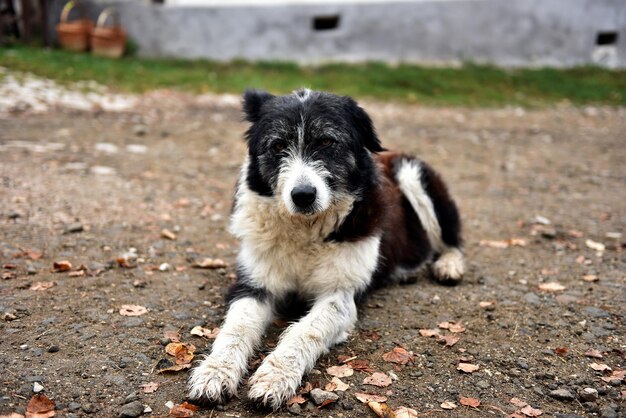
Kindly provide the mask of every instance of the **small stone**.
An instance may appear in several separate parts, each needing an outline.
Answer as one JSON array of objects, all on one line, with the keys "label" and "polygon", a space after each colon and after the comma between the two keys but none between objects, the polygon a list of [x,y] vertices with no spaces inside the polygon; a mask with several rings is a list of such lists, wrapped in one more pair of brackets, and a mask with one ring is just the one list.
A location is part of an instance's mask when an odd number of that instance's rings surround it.
[{"label": "small stone", "polygon": [[136,393],[132,393],[125,397],[123,404],[128,404],[132,402],[136,401],[139,399],[137,394]]},{"label": "small stone", "polygon": [[610,314],[606,311],[602,309],[594,307],[588,307],[584,309],[585,312],[595,318],[606,318],[610,317]]},{"label": "small stone", "polygon": [[320,405],[328,400],[332,401],[336,401],[340,398],[338,395],[332,392],[325,391],[318,388],[311,390],[310,395],[316,405]]},{"label": "small stone", "polygon": [[476,385],[477,386],[481,389],[485,390],[489,388],[490,386],[488,382],[484,380],[481,380],[477,382]]},{"label": "small stone", "polygon": [[300,405],[296,403],[294,403],[287,408],[290,413],[294,415],[300,415],[302,411]]},{"label": "small stone", "polygon": [[541,233],[541,235],[545,238],[550,239],[554,239],[555,237],[556,239],[557,233],[556,229],[552,228],[545,228]]},{"label": "small stone", "polygon": [[558,390],[553,390],[548,394],[552,397],[559,400],[566,401],[572,401],[576,398],[575,397],[571,392],[566,389],[556,389]]},{"label": "small stone", "polygon": [[58,346],[54,345],[51,346],[47,348],[47,350],[48,353],[55,353],[59,351],[60,350]]},{"label": "small stone", "polygon": [[79,403],[75,402],[70,402],[68,405],[68,410],[72,412],[78,411],[81,407],[81,406]]},{"label": "small stone", "polygon": [[612,407],[608,406],[603,408],[602,409],[600,412],[600,417],[603,418],[618,418],[617,412],[612,408]]},{"label": "small stone", "polygon": [[122,407],[118,416],[121,418],[128,417],[137,417],[142,415],[144,410],[144,405],[139,401],[134,401],[127,404]]},{"label": "small stone", "polygon": [[64,234],[78,233],[83,232],[84,228],[82,224],[80,223],[73,223],[68,225],[67,225],[64,230]]},{"label": "small stone", "polygon": [[579,393],[579,397],[582,401],[587,402],[592,402],[598,399],[598,392],[596,389],[587,387],[589,388],[585,388]]},{"label": "small stone", "polygon": [[171,270],[172,266],[168,263],[162,263],[159,267],[159,271],[163,272],[167,272],[167,271]]},{"label": "small stone", "polygon": [[525,360],[521,359],[518,359],[516,363],[518,367],[524,370],[528,370],[529,369],[529,365],[528,364]]},{"label": "small stone", "polygon": [[145,322],[142,318],[136,317],[130,317],[128,318],[122,322],[122,326],[128,328],[142,326]]},{"label": "small stone", "polygon": [[39,393],[43,391],[44,389],[44,388],[39,382],[35,382],[33,386],[33,392],[35,393]]},{"label": "small stone", "polygon": [[91,414],[96,412],[97,410],[97,409],[94,404],[89,403],[82,406],[82,410],[87,414]]},{"label": "small stone", "polygon": [[342,408],[345,410],[350,411],[354,409],[354,405],[351,402],[345,401],[341,403]]}]

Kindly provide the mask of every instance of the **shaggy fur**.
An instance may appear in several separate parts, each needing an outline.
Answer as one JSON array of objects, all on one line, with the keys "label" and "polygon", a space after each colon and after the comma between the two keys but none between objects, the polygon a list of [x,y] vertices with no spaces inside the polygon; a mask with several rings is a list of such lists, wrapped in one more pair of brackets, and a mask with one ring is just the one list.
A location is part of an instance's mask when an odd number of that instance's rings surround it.
[{"label": "shaggy fur", "polygon": [[244,96],[244,111],[251,124],[246,136],[249,151],[241,171],[231,219],[231,231],[240,241],[237,281],[228,294],[229,309],[222,330],[214,342],[210,355],[193,370],[189,383],[189,398],[217,402],[235,394],[247,370],[248,361],[259,344],[267,326],[288,305],[298,305],[303,312],[301,317],[285,330],[275,350],[267,356],[249,380],[248,398],[276,409],[295,394],[304,374],[335,344],[345,341],[357,320],[357,301],[370,290],[400,279],[431,260],[433,275],[443,283],[454,284],[461,280],[464,271],[458,210],[441,178],[425,163],[412,156],[384,151],[367,114],[351,98],[307,90],[300,90],[285,96],[274,96],[265,92],[247,91]]}]

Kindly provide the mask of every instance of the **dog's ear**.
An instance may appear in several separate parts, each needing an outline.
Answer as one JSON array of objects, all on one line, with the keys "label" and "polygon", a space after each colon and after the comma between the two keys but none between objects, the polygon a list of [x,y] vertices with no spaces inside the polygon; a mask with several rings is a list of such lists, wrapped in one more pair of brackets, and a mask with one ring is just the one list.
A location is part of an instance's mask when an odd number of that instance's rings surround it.
[{"label": "dog's ear", "polygon": [[380,152],[385,150],[381,145],[380,141],[377,135],[371,119],[367,113],[350,97],[346,97],[346,109],[352,120],[352,124],[363,146],[372,152]]},{"label": "dog's ear", "polygon": [[245,115],[247,121],[254,123],[258,121],[260,117],[262,105],[274,96],[267,92],[259,90],[252,89],[248,89],[244,92],[243,99],[243,108]]}]

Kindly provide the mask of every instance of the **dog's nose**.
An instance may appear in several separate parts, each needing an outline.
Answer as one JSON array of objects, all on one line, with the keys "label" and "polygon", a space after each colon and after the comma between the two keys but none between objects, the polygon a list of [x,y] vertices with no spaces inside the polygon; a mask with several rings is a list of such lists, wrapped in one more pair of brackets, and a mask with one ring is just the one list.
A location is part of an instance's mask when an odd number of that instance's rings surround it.
[{"label": "dog's nose", "polygon": [[291,192],[292,199],[296,206],[303,208],[310,206],[314,202],[316,198],[316,188],[311,185],[299,185],[294,188]]}]

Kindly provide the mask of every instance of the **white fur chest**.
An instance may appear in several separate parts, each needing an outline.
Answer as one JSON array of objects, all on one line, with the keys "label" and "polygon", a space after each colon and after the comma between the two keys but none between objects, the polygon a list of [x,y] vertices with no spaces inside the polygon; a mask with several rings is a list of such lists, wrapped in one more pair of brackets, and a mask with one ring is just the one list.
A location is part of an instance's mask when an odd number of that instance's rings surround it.
[{"label": "white fur chest", "polygon": [[352,207],[352,199],[346,199],[315,219],[292,216],[273,198],[260,196],[250,191],[244,184],[238,189],[237,202],[231,221],[231,232],[242,241],[238,260],[239,264],[249,276],[253,283],[264,288],[277,297],[294,291],[306,296],[313,297],[339,289],[347,289],[360,290],[366,287],[377,264],[380,235],[374,236],[352,243],[325,242],[324,238],[339,226]]}]

